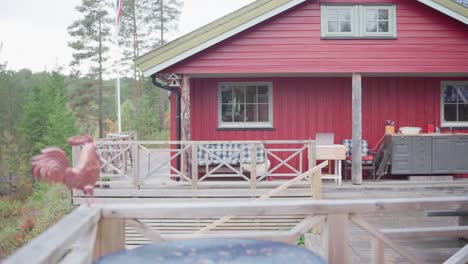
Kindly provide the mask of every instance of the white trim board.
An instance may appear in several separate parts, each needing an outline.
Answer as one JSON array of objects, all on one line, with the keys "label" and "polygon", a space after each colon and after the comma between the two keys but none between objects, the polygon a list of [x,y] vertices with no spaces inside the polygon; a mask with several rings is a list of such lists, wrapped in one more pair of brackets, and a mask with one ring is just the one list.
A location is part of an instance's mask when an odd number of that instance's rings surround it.
[{"label": "white trim board", "polygon": [[151,76],[151,75],[171,66],[193,55],[214,45],[239,33],[262,22],[296,6],[306,1],[307,0],[292,0],[287,3],[262,15],[239,26],[230,30],[227,32],[214,38],[195,47],[186,51],[179,55],[170,59],[147,70],[143,72],[144,76],[147,77]]},{"label": "white trim board", "polygon": [[431,0],[417,0],[417,1],[433,8],[453,18],[462,22],[467,25],[468,25],[468,17],[466,17],[458,13],[453,11],[446,7],[435,2]]}]

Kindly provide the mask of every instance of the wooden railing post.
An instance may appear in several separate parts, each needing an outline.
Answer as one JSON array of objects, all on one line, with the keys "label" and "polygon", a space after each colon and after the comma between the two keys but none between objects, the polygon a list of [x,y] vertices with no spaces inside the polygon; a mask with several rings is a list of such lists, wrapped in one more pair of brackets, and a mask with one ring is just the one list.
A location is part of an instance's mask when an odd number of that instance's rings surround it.
[{"label": "wooden railing post", "polygon": [[324,254],[327,259],[327,263],[332,264],[349,264],[348,235],[348,221],[349,217],[347,214],[343,214],[335,215],[332,214],[327,216],[327,220],[322,237],[323,241],[323,250]]},{"label": "wooden railing post", "polygon": [[374,264],[383,264],[385,263],[384,250],[384,243],[380,240],[376,238],[372,238],[371,244],[372,248],[372,256],[371,263]]},{"label": "wooden railing post", "polygon": [[[309,177],[311,186],[312,196],[314,199],[319,200],[322,198],[321,192],[322,186],[321,177],[321,171],[318,171]],[[311,141],[308,145],[308,162],[309,170],[314,167],[316,166],[316,143],[315,141]]]},{"label": "wooden railing post", "polygon": [[134,187],[136,189],[140,189],[140,161],[139,148],[139,144],[135,142],[131,142],[132,146],[133,164],[133,172],[132,170],[133,175]]},{"label": "wooden railing post", "polygon": [[250,165],[250,176],[251,190],[254,191],[256,190],[257,180],[257,147],[255,143],[250,145],[250,154],[251,158]]},{"label": "wooden railing post", "polygon": [[122,148],[122,171],[124,175],[127,175],[127,162],[128,156],[127,154],[128,150],[124,150],[129,146],[127,145],[123,145]]},{"label": "wooden railing post", "polygon": [[198,187],[198,176],[199,178],[198,171],[198,144],[195,142],[193,142],[192,145],[192,173],[191,177],[192,183],[192,187],[193,189],[197,189]]},{"label": "wooden railing post", "polygon": [[104,218],[98,223],[98,227],[96,241],[94,249],[94,255],[93,259],[95,260],[105,255],[121,250],[125,249],[125,229],[124,220],[120,219],[109,219]]},{"label": "wooden railing post", "polygon": [[316,143],[315,141],[311,141],[307,144],[308,148],[308,166],[309,166],[308,170],[312,169],[316,164]]},{"label": "wooden railing post", "polygon": [[186,162],[187,158],[186,151],[184,151],[185,147],[185,145],[179,144],[180,148],[178,150],[180,154],[179,153],[180,161],[180,167],[178,168],[180,171],[180,176],[179,176],[181,180],[185,178],[186,179],[184,176],[187,176],[187,164]]}]

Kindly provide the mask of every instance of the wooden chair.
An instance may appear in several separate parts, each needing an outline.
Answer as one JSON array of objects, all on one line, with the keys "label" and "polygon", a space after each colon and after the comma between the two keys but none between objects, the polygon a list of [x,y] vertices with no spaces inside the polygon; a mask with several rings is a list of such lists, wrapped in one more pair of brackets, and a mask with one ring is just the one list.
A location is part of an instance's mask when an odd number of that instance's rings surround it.
[{"label": "wooden chair", "polygon": [[[372,176],[374,181],[375,181],[375,152],[369,150],[368,144],[367,140],[363,140],[362,143],[362,171],[366,170],[370,172]],[[343,139],[343,144],[347,149],[346,155],[347,159],[343,162],[345,163],[343,174],[344,172],[344,178],[346,182],[347,178],[347,169],[351,170],[352,162],[352,140],[348,139]]]}]

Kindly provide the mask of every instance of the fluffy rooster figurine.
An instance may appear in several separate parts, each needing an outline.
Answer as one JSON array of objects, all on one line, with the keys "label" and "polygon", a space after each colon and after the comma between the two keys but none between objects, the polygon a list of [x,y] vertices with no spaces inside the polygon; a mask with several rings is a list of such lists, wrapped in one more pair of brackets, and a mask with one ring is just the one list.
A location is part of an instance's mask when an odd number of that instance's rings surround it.
[{"label": "fluffy rooster figurine", "polygon": [[35,179],[50,183],[64,183],[68,188],[73,189],[82,190],[88,198],[87,201],[89,207],[90,203],[89,198],[93,197],[95,184],[99,177],[100,167],[96,145],[90,136],[75,136],[68,139],[68,144],[75,146],[83,145],[79,161],[76,167],[72,168],[68,161],[66,153],[62,149],[56,148],[49,148],[42,150],[40,154],[32,158],[31,162],[32,168],[32,174]]}]

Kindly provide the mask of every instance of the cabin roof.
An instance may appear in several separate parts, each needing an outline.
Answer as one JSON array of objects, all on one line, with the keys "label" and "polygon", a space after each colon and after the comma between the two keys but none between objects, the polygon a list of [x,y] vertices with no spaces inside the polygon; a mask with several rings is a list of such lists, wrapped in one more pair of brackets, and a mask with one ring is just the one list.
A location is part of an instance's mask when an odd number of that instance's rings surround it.
[{"label": "cabin roof", "polygon": [[468,7],[468,0],[453,0],[456,2],[466,7]]},{"label": "cabin roof", "polygon": [[[307,1],[308,0],[258,0],[219,19],[166,44],[147,53],[135,59],[135,63],[140,70],[147,76],[157,73],[193,55],[266,20]],[[416,0],[418,1],[468,25],[468,0]]]}]

